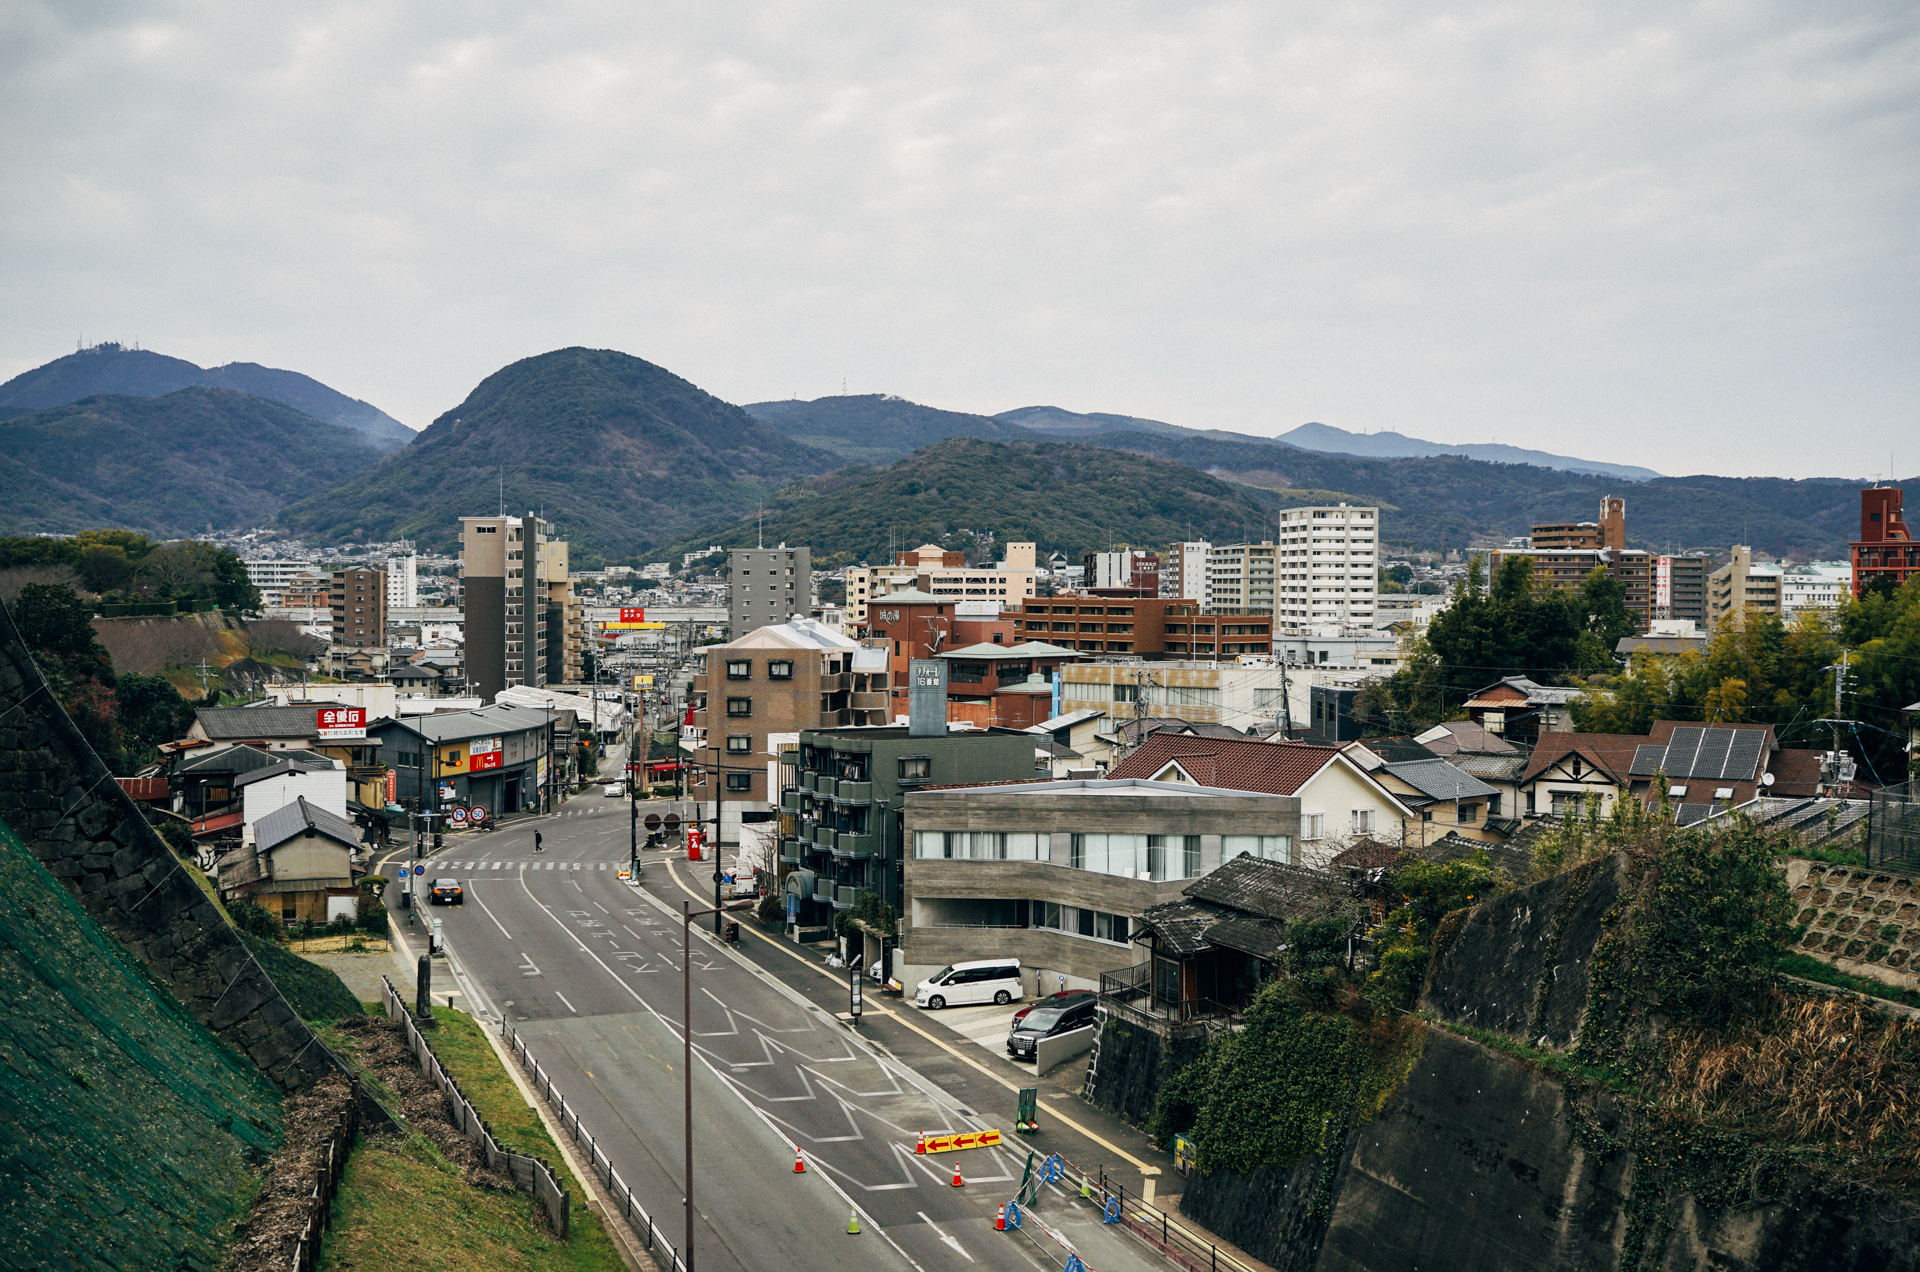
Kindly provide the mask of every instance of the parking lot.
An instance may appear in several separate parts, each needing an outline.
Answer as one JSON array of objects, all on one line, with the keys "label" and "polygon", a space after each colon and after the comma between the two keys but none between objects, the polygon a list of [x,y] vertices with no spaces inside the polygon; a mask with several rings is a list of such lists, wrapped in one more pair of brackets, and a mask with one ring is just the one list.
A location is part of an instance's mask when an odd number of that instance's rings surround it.
[{"label": "parking lot", "polygon": [[1011,1019],[1014,1013],[1033,1003],[1028,999],[1005,1005],[986,1004],[973,1006],[948,1007],[938,1010],[921,1009],[921,1016],[929,1022],[941,1025],[991,1052],[1004,1062],[1023,1071],[1031,1071],[1031,1065],[1014,1063],[1006,1054],[1005,1043],[1011,1028]]}]

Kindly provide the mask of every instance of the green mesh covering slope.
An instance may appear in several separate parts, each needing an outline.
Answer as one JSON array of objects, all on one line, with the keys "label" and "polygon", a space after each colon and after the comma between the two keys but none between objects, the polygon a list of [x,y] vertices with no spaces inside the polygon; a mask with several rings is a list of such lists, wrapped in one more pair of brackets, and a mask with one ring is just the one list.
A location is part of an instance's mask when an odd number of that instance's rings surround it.
[{"label": "green mesh covering slope", "polygon": [[280,1141],[281,1097],[262,1075],[199,1024],[94,923],[6,826],[0,824],[0,1268],[213,1269],[230,1225],[241,1217],[259,1183],[258,1167]]}]

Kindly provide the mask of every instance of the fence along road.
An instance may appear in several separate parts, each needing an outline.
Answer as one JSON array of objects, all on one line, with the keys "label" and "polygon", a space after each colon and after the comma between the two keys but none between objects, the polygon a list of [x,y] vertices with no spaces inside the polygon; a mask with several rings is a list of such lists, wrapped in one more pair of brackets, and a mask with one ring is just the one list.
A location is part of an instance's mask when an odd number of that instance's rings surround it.
[{"label": "fence along road", "polygon": [[[690,956],[694,981],[697,1266],[708,1268],[821,1270],[1058,1267],[992,1227],[994,1207],[1013,1193],[1026,1157],[1024,1145],[921,1158],[910,1152],[917,1133],[987,1126],[777,983],[696,933]],[[432,871],[461,877],[470,904],[431,912],[444,920],[450,948],[479,1009],[509,1023],[649,1214],[680,1244],[680,1057],[681,925],[677,911],[596,866],[626,853],[626,818],[588,816],[563,823],[537,858],[530,852],[532,823],[454,845]],[[1054,1220],[1095,1272],[1140,1272],[1165,1265],[1086,1215],[1064,1207]],[[860,1211],[862,1236],[846,1234],[849,1209]],[[805,1153],[809,1171],[793,1174],[794,1151]],[[968,1183],[950,1187],[956,1157]]]}]

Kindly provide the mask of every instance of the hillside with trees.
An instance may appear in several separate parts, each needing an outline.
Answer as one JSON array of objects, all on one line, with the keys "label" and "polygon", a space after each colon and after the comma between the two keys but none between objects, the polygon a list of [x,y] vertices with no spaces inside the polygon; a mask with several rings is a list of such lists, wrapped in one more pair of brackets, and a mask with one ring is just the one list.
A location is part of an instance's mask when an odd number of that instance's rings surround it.
[{"label": "hillside with trees", "polygon": [[883,561],[890,546],[965,537],[1036,541],[1042,552],[1059,551],[1072,555],[1121,542],[1156,544],[1192,537],[1210,537],[1222,542],[1260,536],[1272,519],[1272,503],[1260,492],[1222,482],[1179,464],[1086,445],[1028,442],[1006,443],[959,437],[930,446],[882,469],[847,469],[783,492],[767,505],[765,516],[710,522],[664,550],[666,555],[718,544],[783,541],[816,545],[816,562]]},{"label": "hillside with trees", "polygon": [[98,396],[0,421],[0,533],[68,533],[107,525],[166,537],[262,525],[290,502],[336,480],[372,468],[381,456],[361,435],[341,426],[320,422],[289,407],[228,389],[188,387],[158,397]]},{"label": "hillside with trees", "polygon": [[333,542],[411,538],[432,550],[454,545],[461,516],[545,510],[583,563],[631,554],[724,511],[749,509],[789,482],[839,466],[837,458],[783,436],[665,369],[618,351],[569,348],[525,359],[495,372],[381,467],[297,503],[280,520],[289,530]]},{"label": "hillside with trees", "polygon": [[1033,440],[1030,431],[988,417],[938,409],[890,395],[874,394],[754,403],[744,407],[754,418],[799,442],[830,452],[850,463],[885,464],[922,447],[955,437],[972,437],[993,440]]}]

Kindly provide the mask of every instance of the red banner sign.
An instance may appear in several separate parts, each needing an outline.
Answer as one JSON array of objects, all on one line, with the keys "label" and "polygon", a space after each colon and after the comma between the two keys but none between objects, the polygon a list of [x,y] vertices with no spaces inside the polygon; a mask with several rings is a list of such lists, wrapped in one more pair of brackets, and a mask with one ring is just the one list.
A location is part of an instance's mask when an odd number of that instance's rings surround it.
[{"label": "red banner sign", "polygon": [[646,621],[644,607],[621,607],[619,611],[619,623],[638,623]]},{"label": "red banner sign", "polygon": [[327,707],[316,710],[316,733],[319,740],[361,738],[366,736],[367,712],[365,708],[353,707]]},{"label": "red banner sign", "polygon": [[388,804],[397,803],[397,770],[390,768],[385,772],[385,796]]},{"label": "red banner sign", "polygon": [[502,753],[496,750],[491,752],[471,754],[469,758],[468,772],[478,772],[502,768]]}]

